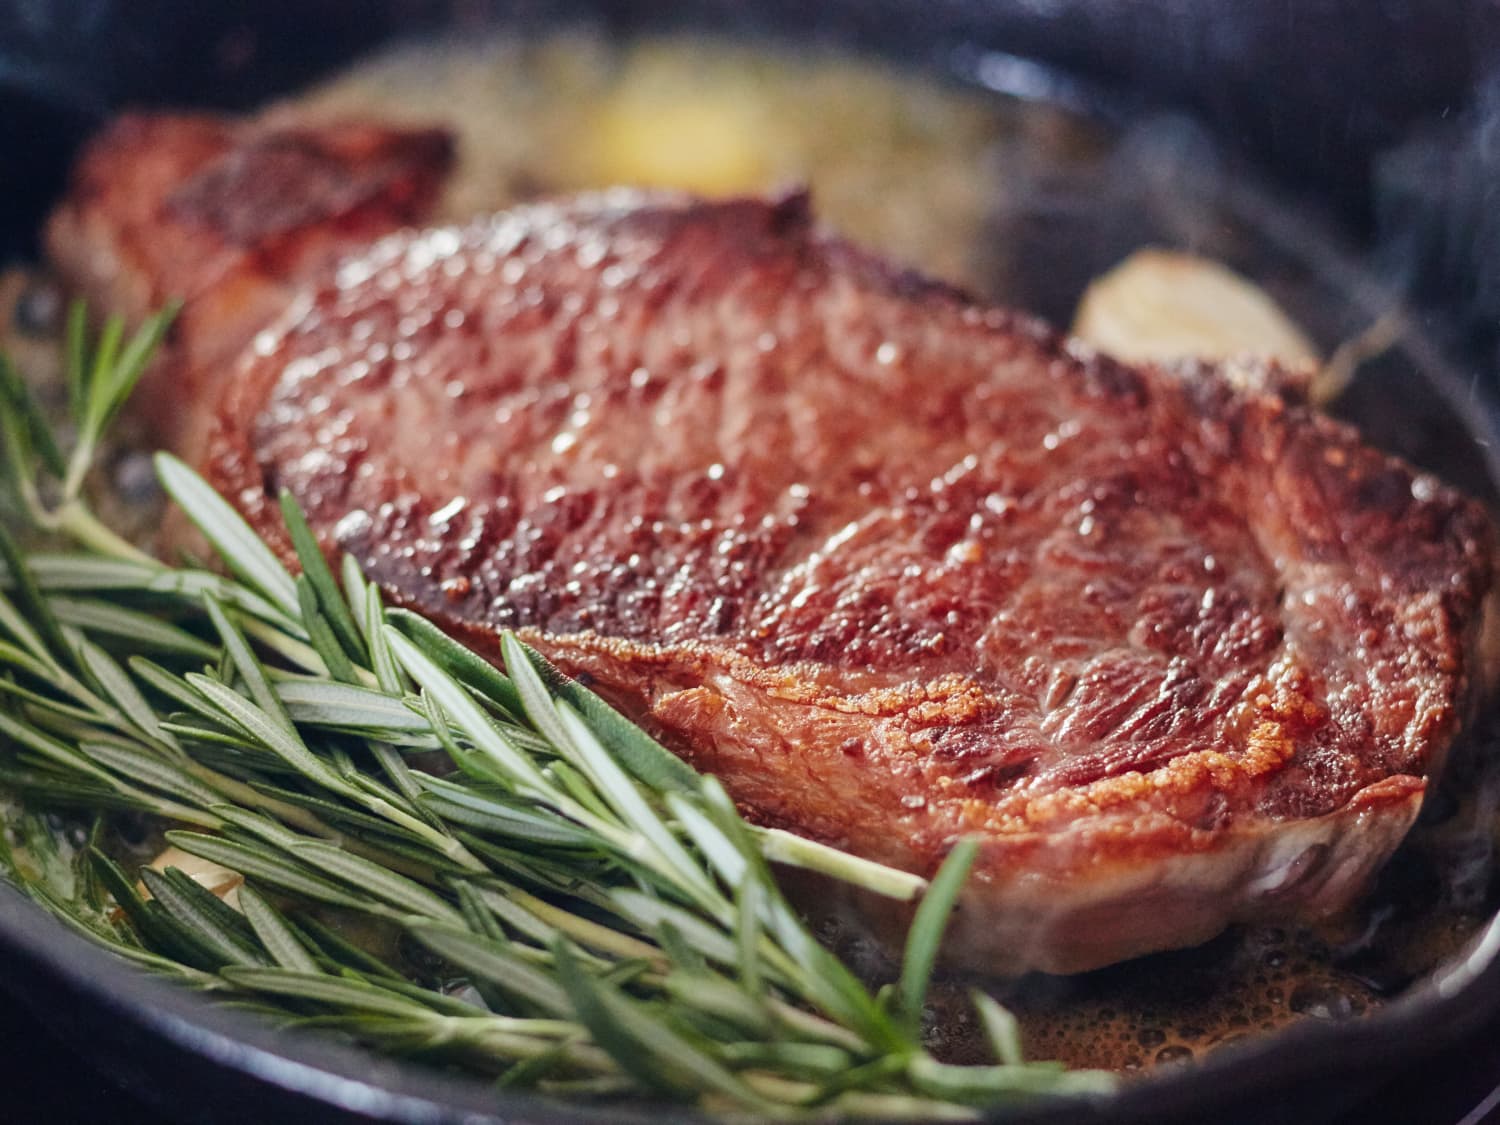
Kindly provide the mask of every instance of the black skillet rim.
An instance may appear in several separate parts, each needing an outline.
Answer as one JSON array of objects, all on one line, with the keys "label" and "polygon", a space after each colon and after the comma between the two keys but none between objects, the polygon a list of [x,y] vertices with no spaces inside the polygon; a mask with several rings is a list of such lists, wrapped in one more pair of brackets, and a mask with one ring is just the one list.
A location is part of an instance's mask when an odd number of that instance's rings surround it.
[{"label": "black skillet rim", "polygon": [[[120,1019],[123,1029],[155,1037],[169,1047],[313,1102],[384,1122],[483,1125],[505,1121],[660,1120],[661,1108],[564,1105],[524,1094],[498,1093],[483,1083],[400,1062],[375,1061],[368,1052],[324,1037],[284,1032],[142,973],[69,931],[14,888],[0,882],[0,942],[32,971],[0,984],[19,993],[46,1022],[62,1019],[52,1002],[57,994],[97,1004],[95,1017]],[[1039,1123],[1066,1120],[1151,1120],[1202,1111],[1264,1096],[1265,1086],[1365,1078],[1384,1065],[1407,1065],[1439,1051],[1500,1012],[1500,916],[1495,916],[1476,934],[1465,953],[1377,1013],[1337,1025],[1308,1021],[1211,1056],[1196,1064],[1130,1084],[1113,1097],[1095,1102],[1037,1103],[1001,1115],[1008,1122]],[[1488,386],[1479,387],[1443,359],[1441,349],[1418,331],[1406,342],[1424,376],[1484,450],[1490,478],[1500,483],[1500,408]],[[1383,303],[1381,288],[1336,253],[1330,259],[1356,298],[1375,308]],[[1063,82],[1052,91],[1070,101],[1090,84],[1047,66]]]},{"label": "black skillet rim", "polygon": [[[630,1125],[663,1120],[711,1120],[684,1107],[569,1105],[526,1094],[498,1092],[485,1083],[394,1060],[376,1060],[369,1052],[324,1036],[280,1030],[248,1014],[221,1007],[179,986],[146,974],[75,934],[8,884],[0,884],[0,944],[29,971],[5,984],[46,1023],[65,1024],[65,1004],[90,1004],[88,1025],[117,1019],[112,1041],[130,1041],[137,1033],[155,1038],[168,1049],[296,1097],[304,1112],[316,1105],[392,1125],[554,1125],[582,1121],[607,1121]],[[1500,1005],[1500,916],[1483,926],[1467,953],[1377,1013],[1341,1024],[1308,1021],[1214,1054],[1193,1065],[1128,1084],[1110,1098],[1040,1101],[991,1115],[1007,1125],[1188,1120],[1243,1100],[1259,1104],[1271,1086],[1291,1092],[1306,1082],[1364,1084],[1388,1066],[1408,1066],[1441,1051],[1492,1018]],[[105,1071],[119,1075],[138,1067],[107,1054],[97,1060]],[[171,1096],[138,1088],[142,1095],[176,1105]],[[157,1079],[168,1065],[160,1060],[145,1069]]]}]

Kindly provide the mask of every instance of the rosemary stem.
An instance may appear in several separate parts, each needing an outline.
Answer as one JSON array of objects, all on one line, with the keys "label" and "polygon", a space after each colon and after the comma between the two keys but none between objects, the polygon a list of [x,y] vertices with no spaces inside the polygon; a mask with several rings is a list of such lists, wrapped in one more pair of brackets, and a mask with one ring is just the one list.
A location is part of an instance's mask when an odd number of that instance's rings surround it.
[{"label": "rosemary stem", "polygon": [[823,1017],[772,996],[767,999],[768,1006],[776,1017],[789,1028],[815,1037],[830,1044],[842,1047],[852,1051],[861,1051],[867,1048],[865,1041],[857,1034]]},{"label": "rosemary stem", "polygon": [[63,533],[85,548],[111,558],[148,565],[154,568],[163,569],[160,562],[105,526],[78,499],[68,499],[51,514],[47,522],[57,531]]},{"label": "rosemary stem", "polygon": [[42,502],[36,488],[35,481],[28,475],[17,471],[15,475],[18,491],[18,497],[25,513],[34,526],[46,527],[50,525],[51,517]]},{"label": "rosemary stem", "polygon": [[[312,675],[327,678],[328,670],[322,658],[312,646],[248,614],[234,613],[229,616],[248,637]],[[368,686],[374,686],[374,680],[371,676]]]},{"label": "rosemary stem", "polygon": [[749,830],[759,844],[762,855],[769,861],[826,875],[885,897],[901,901],[911,901],[926,889],[928,882],[925,878],[847,853],[779,829],[754,826]]},{"label": "rosemary stem", "polygon": [[339,838],[339,833],[306,809],[265,794],[242,782],[189,759],[183,766],[184,771],[220,792],[232,803],[250,807],[270,814],[282,822],[312,834],[333,840]]},{"label": "rosemary stem", "polygon": [[401,826],[459,864],[472,873],[488,873],[488,867],[457,840],[435,829],[430,825],[397,808],[381,798],[372,797],[363,802],[370,811]]},{"label": "rosemary stem", "polygon": [[[979,1119],[980,1114],[972,1108],[915,1096],[851,1091],[839,1096],[835,1103],[839,1117],[912,1121],[971,1121]],[[741,1076],[756,1092],[791,1105],[803,1103],[818,1093],[818,1088],[811,1084],[760,1072],[745,1072]]]},{"label": "rosemary stem", "polygon": [[188,824],[212,831],[223,828],[223,820],[209,812],[157,797],[112,777],[110,781],[117,794],[142,810],[165,820]]},{"label": "rosemary stem", "polygon": [[654,946],[556,907],[539,898],[519,889],[509,889],[506,896],[536,917],[572,937],[582,945],[626,959],[645,959],[660,968],[668,964],[662,952]]},{"label": "rosemary stem", "polygon": [[[555,1053],[570,1066],[599,1075],[613,1075],[619,1072],[618,1066],[607,1053],[589,1044],[573,1041],[582,1033],[578,1025],[552,1021],[529,1021],[490,1016],[477,1018],[457,1017],[442,1017],[442,1032],[448,1036],[450,1042],[465,1044],[482,1050],[503,1062],[540,1058]],[[545,1022],[557,1022],[567,1033],[548,1035],[528,1027]]]},{"label": "rosemary stem", "polygon": [[65,498],[65,504],[75,503],[81,495],[85,479],[93,466],[97,450],[97,438],[90,427],[85,426],[79,433],[78,441],[67,463],[67,471],[62,484],[62,491]]}]

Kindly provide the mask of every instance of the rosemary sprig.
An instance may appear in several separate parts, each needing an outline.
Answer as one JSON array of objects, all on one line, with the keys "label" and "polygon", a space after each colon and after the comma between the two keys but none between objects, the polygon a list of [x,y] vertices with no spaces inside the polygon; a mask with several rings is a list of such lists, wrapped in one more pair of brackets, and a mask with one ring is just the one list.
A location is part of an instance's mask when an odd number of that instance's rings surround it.
[{"label": "rosemary sprig", "polygon": [[[0,785],[39,808],[131,809],[161,819],[171,845],[243,876],[235,909],[176,868],[142,870],[140,885],[104,852],[98,823],[87,845],[72,849],[35,812],[19,811],[0,859],[14,881],[69,925],[144,967],[300,1026],[338,1030],[378,1050],[429,1058],[564,1096],[642,1094],[769,1116],[963,1117],[1018,1096],[1107,1092],[1109,1076],[1021,1061],[1014,1021],[989,998],[975,999],[998,1059],[993,1066],[946,1066],[920,1042],[920,1017],[943,928],[974,853],[961,843],[932,883],[742,820],[718,783],[693,771],[510,633],[502,638],[503,671],[410,614],[387,608],[349,559],[335,578],[291,497],[281,501],[302,574],[294,577],[236,513],[181,461],[158,455],[161,484],[213,546],[232,577],[155,562],[99,524],[82,488],[105,432],[169,323],[161,315],[127,343],[116,321],[90,346],[78,311],[70,321],[68,373],[76,438],[68,455],[15,372],[0,362],[0,421],[9,486],[30,529],[72,541],[66,553],[26,551],[0,529]],[[897,986],[874,994],[810,934],[773,879],[770,862],[799,865],[896,900],[923,894]],[[355,924],[368,940],[352,943],[337,931]]]},{"label": "rosemary sprig", "polygon": [[[114,557],[145,560],[149,557],[95,519],[83,497],[84,483],[108,430],[141,378],[175,318],[178,306],[172,305],[148,318],[122,349],[125,325],[118,317],[108,320],[94,348],[87,347],[84,309],[80,303],[69,311],[65,363],[75,437],[70,456],[63,457],[63,445],[8,358],[0,357],[0,435],[4,436],[6,482],[19,500],[24,518],[34,527],[63,534],[82,545]],[[56,482],[51,502],[43,498],[47,476]]]}]

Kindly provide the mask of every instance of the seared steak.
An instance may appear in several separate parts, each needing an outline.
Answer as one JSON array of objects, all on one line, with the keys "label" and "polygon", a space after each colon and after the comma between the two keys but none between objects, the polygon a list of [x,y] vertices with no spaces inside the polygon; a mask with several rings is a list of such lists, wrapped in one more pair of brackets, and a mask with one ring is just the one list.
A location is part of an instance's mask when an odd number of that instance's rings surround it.
[{"label": "seared steak", "polygon": [[189,408],[202,391],[191,380],[214,373],[230,362],[259,328],[287,306],[297,279],[390,231],[426,219],[452,164],[452,141],[442,130],[399,130],[359,122],[331,128],[239,123],[217,117],[126,114],[90,143],[74,171],[69,195],[48,224],[48,250],[68,281],[97,308],[138,320],[174,298],[185,302],[174,340],[177,352],[150,374],[141,398],[163,439],[177,445],[196,443],[179,425],[202,414]]},{"label": "seared steak", "polygon": [[[1473,692],[1493,533],[1480,508],[1432,478],[1365,446],[1353,430],[1277,393],[1239,391],[1212,369],[1187,378],[1086,353],[1032,322],[892,268],[813,226],[805,200],[706,202],[618,193],[505,213],[462,228],[401,233],[306,277],[300,297],[246,349],[230,379],[193,381],[190,408],[214,419],[204,469],[265,535],[283,547],[272,497],[290,488],[331,552],[349,551],[390,594],[485,651],[510,626],[722,781],[752,816],[927,874],[963,834],[985,842],[949,952],[985,969],[1072,971],[1206,939],[1234,919],[1337,911],[1404,836]],[[150,288],[171,293],[200,274],[191,258],[161,265]],[[228,201],[200,200],[201,214],[236,212]]]}]

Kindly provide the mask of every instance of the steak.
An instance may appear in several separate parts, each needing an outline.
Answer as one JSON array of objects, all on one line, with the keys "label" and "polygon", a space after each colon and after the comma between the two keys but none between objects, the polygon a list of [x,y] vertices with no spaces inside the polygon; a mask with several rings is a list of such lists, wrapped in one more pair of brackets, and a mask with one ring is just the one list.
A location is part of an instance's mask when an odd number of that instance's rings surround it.
[{"label": "steak", "polygon": [[[350,552],[391,597],[489,654],[509,627],[719,779],[751,817],[929,876],[959,837],[977,835],[983,848],[950,932],[949,958],[983,970],[1071,972],[1208,939],[1235,919],[1320,916],[1343,908],[1406,834],[1483,677],[1478,640],[1491,585],[1492,527],[1481,507],[1298,401],[1295,382],[1274,372],[1248,388],[1217,370],[1125,366],[1064,340],[1040,324],[892,267],[816,227],[804,197],[714,202],[620,191],[483,217],[464,227],[399,232],[337,262],[299,271],[297,295],[222,377],[189,379],[188,427],[209,435],[198,460],[212,482],[290,559],[273,498],[289,488],[330,553]],[[198,181],[198,219],[230,242],[231,215],[259,208],[260,177],[226,177],[223,200]],[[184,292],[203,272],[189,252],[146,268],[152,293]],[[178,333],[179,358],[214,348],[207,314]],[[52,232],[64,268],[79,258],[76,217]],[[254,282],[281,296],[289,285],[267,265]]]},{"label": "steak", "polygon": [[299,278],[395,229],[422,221],[432,211],[452,163],[452,141],[443,130],[399,130],[368,123],[321,126],[237,122],[214,116],[125,114],[89,144],[74,170],[67,198],[50,219],[48,251],[64,276],[94,307],[137,321],[174,299],[184,302],[170,354],[148,374],[140,400],[161,439],[178,447],[197,445],[197,435],[181,426],[205,414],[188,406],[201,398],[195,381],[226,366],[259,328],[287,306]]}]

